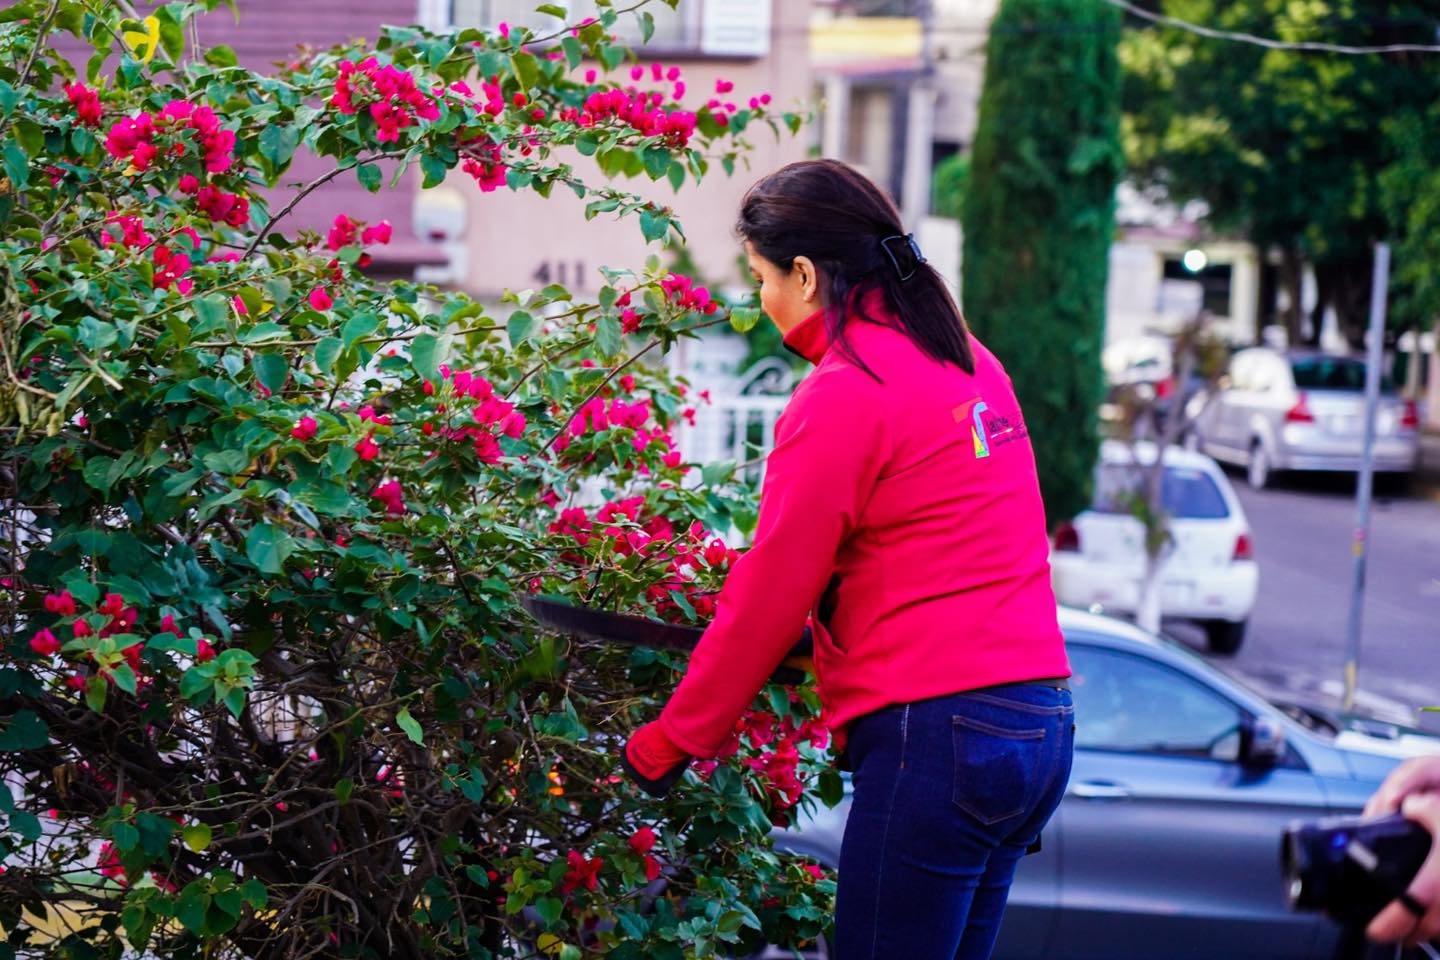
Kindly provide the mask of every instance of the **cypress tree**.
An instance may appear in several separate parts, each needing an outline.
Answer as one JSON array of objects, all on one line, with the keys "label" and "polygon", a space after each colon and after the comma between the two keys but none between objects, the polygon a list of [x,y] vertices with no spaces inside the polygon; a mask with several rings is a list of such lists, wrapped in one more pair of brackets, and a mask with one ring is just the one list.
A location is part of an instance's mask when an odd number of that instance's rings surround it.
[{"label": "cypress tree", "polygon": [[1099,0],[1002,0],[988,38],[986,71],[964,212],[963,303],[971,328],[1001,360],[1013,380],[1035,450],[1047,515],[1052,524],[1072,517],[1088,506],[1098,445],[1098,409],[1105,390],[1100,360],[1104,326],[1108,252],[1112,238],[1115,182],[1123,162],[1119,138],[1120,71],[1116,51],[1120,27],[1119,11]]}]

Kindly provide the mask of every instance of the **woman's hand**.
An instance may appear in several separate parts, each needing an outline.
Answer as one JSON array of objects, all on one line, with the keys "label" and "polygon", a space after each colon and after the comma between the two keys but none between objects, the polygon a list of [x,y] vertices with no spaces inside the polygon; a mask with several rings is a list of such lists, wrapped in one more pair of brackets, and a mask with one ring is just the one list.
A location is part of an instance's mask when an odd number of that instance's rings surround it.
[{"label": "woman's hand", "polygon": [[[1404,943],[1408,948],[1440,936],[1440,842],[1436,842],[1407,889],[1408,898],[1390,903],[1371,922],[1366,931],[1369,938],[1380,943]],[[1399,812],[1409,819],[1426,827],[1434,837],[1440,837],[1440,756],[1409,759],[1393,771],[1367,803],[1364,816],[1381,816]]]},{"label": "woman's hand", "polygon": [[638,729],[626,743],[622,756],[622,768],[640,788],[653,797],[663,797],[681,777],[692,758],[690,754],[674,744],[661,728],[658,722],[652,722]]}]

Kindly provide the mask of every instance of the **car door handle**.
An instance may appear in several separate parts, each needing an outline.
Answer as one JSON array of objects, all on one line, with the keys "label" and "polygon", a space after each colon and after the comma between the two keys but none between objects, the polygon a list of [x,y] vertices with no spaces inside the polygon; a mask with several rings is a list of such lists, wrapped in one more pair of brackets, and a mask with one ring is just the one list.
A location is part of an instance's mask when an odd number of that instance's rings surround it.
[{"label": "car door handle", "polygon": [[1128,799],[1132,796],[1132,792],[1127,786],[1110,781],[1093,780],[1071,784],[1069,792],[1078,797],[1085,799],[1110,800],[1119,800]]}]

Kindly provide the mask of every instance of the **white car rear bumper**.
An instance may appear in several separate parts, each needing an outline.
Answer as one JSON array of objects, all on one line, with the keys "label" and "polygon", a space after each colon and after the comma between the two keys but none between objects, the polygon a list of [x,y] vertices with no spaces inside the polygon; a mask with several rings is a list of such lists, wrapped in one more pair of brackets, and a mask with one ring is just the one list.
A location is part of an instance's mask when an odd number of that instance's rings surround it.
[{"label": "white car rear bumper", "polygon": [[[1258,567],[1253,561],[1239,561],[1224,567],[1205,570],[1179,570],[1167,573],[1161,585],[1161,616],[1174,618],[1242,621],[1248,618],[1254,606],[1258,589]],[[1083,555],[1063,552],[1051,555],[1052,579],[1058,603],[1084,609],[1097,606],[1107,612],[1134,613],[1138,610],[1142,585],[1141,578],[1112,564],[1102,564],[1087,560]]]}]

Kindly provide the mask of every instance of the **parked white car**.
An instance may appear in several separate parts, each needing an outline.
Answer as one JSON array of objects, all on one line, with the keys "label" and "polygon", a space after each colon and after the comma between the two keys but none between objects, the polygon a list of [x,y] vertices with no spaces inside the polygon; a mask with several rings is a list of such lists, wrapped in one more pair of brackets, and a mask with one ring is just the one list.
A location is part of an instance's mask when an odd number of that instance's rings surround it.
[{"label": "parked white car", "polygon": [[[1171,446],[1164,454],[1163,499],[1174,538],[1161,572],[1161,617],[1198,621],[1205,629],[1210,650],[1221,654],[1238,651],[1257,595],[1259,577],[1249,526],[1238,498],[1223,471],[1211,457]],[[1144,526],[1132,513],[1128,494],[1137,488],[1142,476],[1126,444],[1108,440],[1102,447],[1092,507],[1056,530],[1051,555],[1053,584],[1060,604],[1132,615],[1139,609],[1145,571]],[[1143,442],[1135,447],[1141,464],[1154,463],[1155,445]]]},{"label": "parked white car", "polygon": [[[1366,363],[1363,359],[1299,350],[1285,352],[1259,346],[1236,353],[1220,389],[1212,395],[1195,397],[1190,413],[1196,419],[1186,438],[1186,446],[1245,468],[1248,484],[1257,489],[1266,488],[1280,471],[1358,471],[1361,466],[1364,434]],[[1418,464],[1420,416],[1416,402],[1399,397],[1386,377],[1382,377],[1373,454],[1375,471],[1412,474]]]}]

